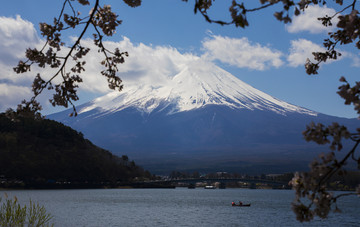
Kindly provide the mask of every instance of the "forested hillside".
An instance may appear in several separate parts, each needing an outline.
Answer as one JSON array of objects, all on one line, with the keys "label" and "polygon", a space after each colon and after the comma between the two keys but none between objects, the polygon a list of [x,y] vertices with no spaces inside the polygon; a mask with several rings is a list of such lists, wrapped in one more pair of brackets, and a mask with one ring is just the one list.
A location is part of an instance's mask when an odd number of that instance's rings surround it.
[{"label": "forested hillside", "polygon": [[44,119],[34,120],[30,118],[9,119],[3,112],[0,116],[0,175],[4,182],[20,181],[25,185],[47,184],[54,183],[60,184],[64,182],[97,184],[105,182],[111,184],[122,182],[131,182],[134,178],[151,177],[150,173],[135,165],[134,161],[129,161],[126,155],[118,157],[105,150],[93,145],[89,140],[85,139],[82,134],[62,124],[55,121]]}]

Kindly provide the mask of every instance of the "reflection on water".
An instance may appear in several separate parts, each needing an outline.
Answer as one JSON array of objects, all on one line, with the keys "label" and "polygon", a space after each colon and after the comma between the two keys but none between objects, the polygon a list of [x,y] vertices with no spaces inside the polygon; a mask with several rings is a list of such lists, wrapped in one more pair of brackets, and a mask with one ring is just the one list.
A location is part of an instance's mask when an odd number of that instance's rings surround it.
[{"label": "reflection on water", "polygon": [[[360,199],[355,197],[346,197],[339,202],[339,207],[344,213],[332,213],[330,218],[325,220],[318,219],[309,223],[301,223],[297,222],[291,210],[291,202],[294,197],[294,192],[290,190],[262,190],[240,189],[213,190],[178,188],[176,189],[108,189],[86,190],[39,190],[1,191],[6,193],[10,196],[17,196],[21,203],[27,203],[30,198],[44,206],[54,217],[55,226],[359,226],[360,220]],[[251,203],[251,207],[232,207],[231,202],[240,200],[246,203]]]}]

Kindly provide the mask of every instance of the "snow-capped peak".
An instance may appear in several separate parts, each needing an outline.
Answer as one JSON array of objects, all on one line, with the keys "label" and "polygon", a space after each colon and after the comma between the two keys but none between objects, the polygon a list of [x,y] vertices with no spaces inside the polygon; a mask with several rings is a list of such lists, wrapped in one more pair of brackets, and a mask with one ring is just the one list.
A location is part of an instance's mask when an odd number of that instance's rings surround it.
[{"label": "snow-capped peak", "polygon": [[196,63],[185,65],[179,73],[160,84],[150,84],[140,83],[135,85],[125,84],[123,92],[113,92],[98,98],[91,102],[80,110],[79,113],[83,113],[100,107],[104,113],[120,111],[129,107],[134,107],[142,111],[149,113],[159,107],[164,107],[171,106],[171,110],[168,114],[191,110],[212,104],[217,105],[224,105],[234,109],[267,110],[273,111],[280,114],[285,114],[288,112],[294,112],[311,115],[317,115],[317,113],[311,111],[282,101],[260,91],[243,82],[228,72],[211,63],[205,65]]}]

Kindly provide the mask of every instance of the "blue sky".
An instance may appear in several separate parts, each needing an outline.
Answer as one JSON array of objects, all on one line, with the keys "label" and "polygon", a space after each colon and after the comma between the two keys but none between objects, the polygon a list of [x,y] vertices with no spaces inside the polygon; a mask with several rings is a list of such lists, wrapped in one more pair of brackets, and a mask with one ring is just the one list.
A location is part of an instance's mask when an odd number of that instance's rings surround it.
[{"label": "blue sky", "polygon": [[[322,65],[317,76],[306,75],[303,65],[307,57],[311,58],[311,51],[321,50],[323,40],[329,30],[324,30],[312,16],[318,13],[332,14],[331,3],[327,7],[310,7],[307,13],[293,20],[293,24],[285,25],[272,17],[276,8],[271,8],[247,15],[251,26],[245,29],[232,26],[223,26],[207,23],[202,16],[193,12],[193,0],[186,3],[179,0],[167,0],[145,1],[139,8],[130,8],[121,1],[101,0],[101,5],[109,4],[123,22],[114,36],[108,39],[108,47],[120,47],[121,50],[129,52],[130,56],[122,66],[120,76],[124,81],[124,85],[144,78],[151,83],[156,83],[155,75],[141,75],[139,68],[145,70],[150,67],[154,71],[170,72],[183,59],[202,58],[215,63],[243,81],[260,90],[284,101],[326,114],[344,117],[358,117],[351,106],[345,106],[343,101],[336,93],[340,77],[345,76],[349,82],[354,82],[360,66],[360,57],[353,44],[339,48],[344,54],[340,60]],[[31,94],[30,84],[36,73],[51,74],[51,70],[34,68],[30,74],[16,75],[12,71],[18,60],[23,59],[24,52],[27,47],[41,46],[43,40],[39,32],[39,23],[52,21],[58,14],[63,1],[56,0],[39,0],[35,1],[16,0],[3,2],[0,12],[0,112],[10,107],[14,108],[23,99],[28,99]],[[99,75],[100,67],[96,65],[97,53],[91,53],[88,57],[88,67],[84,79],[84,83],[79,91],[80,99],[76,104],[80,104],[111,91],[107,88],[106,80]],[[210,13],[215,19],[229,19],[228,7],[232,1],[217,1]],[[63,109],[51,107],[47,101],[50,97],[46,93],[38,98],[44,108],[44,115]],[[65,33],[63,37],[68,41],[79,34],[76,29]],[[83,15],[87,14],[90,8],[80,8]],[[84,44],[91,45],[91,40],[84,40]],[[259,1],[244,1],[254,5]],[[90,31],[87,37],[92,37]]]}]

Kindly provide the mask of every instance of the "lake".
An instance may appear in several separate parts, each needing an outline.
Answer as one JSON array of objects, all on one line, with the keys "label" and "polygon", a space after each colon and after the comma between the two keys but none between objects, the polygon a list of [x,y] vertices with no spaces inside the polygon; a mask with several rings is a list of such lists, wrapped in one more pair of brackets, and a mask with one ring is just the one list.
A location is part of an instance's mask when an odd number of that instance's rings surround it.
[{"label": "lake", "polygon": [[[11,197],[16,196],[21,203],[28,203],[30,199],[41,204],[53,215],[55,226],[174,226],[347,226],[360,226],[360,198],[354,196],[345,197],[338,202],[339,207],[344,212],[340,213],[331,213],[330,217],[325,220],[317,219],[309,223],[298,223],[290,207],[294,197],[293,190],[225,189],[208,190],[200,188],[193,189],[181,188],[175,189],[100,189],[78,190],[9,190],[0,191],[2,197],[5,192]],[[240,200],[245,203],[251,203],[251,207],[232,207],[231,202]]]}]

